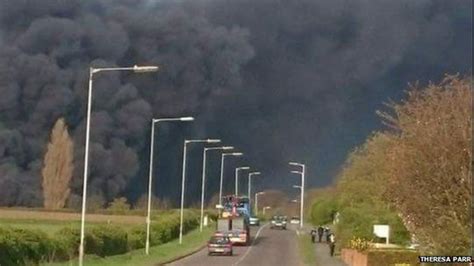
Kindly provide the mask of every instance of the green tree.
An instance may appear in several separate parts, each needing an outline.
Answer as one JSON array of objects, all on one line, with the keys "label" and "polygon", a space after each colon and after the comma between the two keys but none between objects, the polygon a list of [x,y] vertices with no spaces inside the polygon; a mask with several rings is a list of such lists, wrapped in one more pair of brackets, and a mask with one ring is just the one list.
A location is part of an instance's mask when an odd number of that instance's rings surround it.
[{"label": "green tree", "polygon": [[109,211],[113,213],[114,214],[125,214],[129,209],[130,211],[130,205],[125,197],[119,197],[121,198],[116,198],[110,203],[108,208],[106,209]]}]

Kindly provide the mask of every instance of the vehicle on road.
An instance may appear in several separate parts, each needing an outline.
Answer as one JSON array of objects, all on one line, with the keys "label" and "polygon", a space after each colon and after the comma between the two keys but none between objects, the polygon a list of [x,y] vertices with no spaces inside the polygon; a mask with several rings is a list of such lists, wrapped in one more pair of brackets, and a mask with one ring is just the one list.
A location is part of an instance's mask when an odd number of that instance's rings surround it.
[{"label": "vehicle on road", "polygon": [[286,230],[287,222],[287,220],[285,216],[276,215],[272,217],[271,224],[271,229],[281,229]]},{"label": "vehicle on road", "polygon": [[233,244],[249,245],[250,241],[249,211],[248,199],[244,197],[226,196],[223,201],[224,202],[223,207],[224,205],[223,211],[219,218],[217,222],[217,229],[214,235],[217,236],[224,236],[229,237]]},{"label": "vehicle on road", "polygon": [[232,256],[233,254],[233,248],[232,243],[229,237],[223,236],[212,236],[208,242],[208,255],[219,254],[227,255]]},{"label": "vehicle on road", "polygon": [[296,216],[293,216],[290,221],[290,224],[299,224],[300,222],[300,218]]},{"label": "vehicle on road", "polygon": [[238,217],[233,219],[232,220],[231,230],[228,234],[232,242],[232,243],[236,244],[247,245],[250,243],[250,230],[249,225],[247,221],[244,217]]},{"label": "vehicle on road", "polygon": [[260,225],[260,221],[258,217],[252,216],[249,219],[249,225],[252,226],[258,226]]}]

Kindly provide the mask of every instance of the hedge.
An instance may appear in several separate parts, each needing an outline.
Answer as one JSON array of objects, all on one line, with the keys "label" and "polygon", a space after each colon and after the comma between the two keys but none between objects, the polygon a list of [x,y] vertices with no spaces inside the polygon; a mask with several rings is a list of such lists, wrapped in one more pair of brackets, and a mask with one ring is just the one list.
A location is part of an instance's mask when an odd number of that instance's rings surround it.
[{"label": "hedge", "polygon": [[[45,233],[39,230],[20,229],[10,228],[0,228],[0,265],[4,266],[15,265],[23,265],[38,264],[41,262],[46,262],[68,260],[77,256],[80,239],[80,229],[63,228],[53,236],[49,236]],[[134,249],[143,248],[145,243],[146,231],[145,225],[137,225],[127,228],[115,225],[98,225],[86,230],[85,241],[85,254],[94,254],[102,257],[111,255],[122,254]],[[151,224],[150,237],[150,245],[156,245],[165,243],[178,237],[179,233],[180,220],[178,214],[174,214],[159,217]],[[197,227],[198,223],[198,216],[193,212],[186,212],[182,231],[187,232]]]},{"label": "hedge", "polygon": [[367,265],[372,266],[392,266],[398,264],[408,264],[413,266],[416,265],[420,265],[418,256],[421,255],[417,251],[407,250],[369,250],[365,252],[367,255]]}]

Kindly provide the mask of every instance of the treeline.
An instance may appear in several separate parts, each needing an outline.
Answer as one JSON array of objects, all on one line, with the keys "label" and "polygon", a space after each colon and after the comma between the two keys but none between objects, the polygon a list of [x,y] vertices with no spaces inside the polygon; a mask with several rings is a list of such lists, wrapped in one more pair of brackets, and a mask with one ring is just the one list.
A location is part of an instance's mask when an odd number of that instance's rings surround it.
[{"label": "treeline", "polygon": [[[70,260],[77,256],[80,237],[80,232],[79,228],[74,228],[66,227],[51,236],[40,230],[36,230],[15,228],[6,228],[4,227],[0,229],[0,265],[36,265],[43,262],[62,261]],[[108,224],[106,225],[96,225],[92,226],[86,231],[85,240],[85,254],[92,254],[103,257],[113,255],[122,254],[135,249],[144,248],[146,233],[144,225],[116,225]],[[163,214],[154,218],[150,230],[150,246],[157,245],[171,241],[179,236],[180,218],[179,214],[177,213]],[[183,223],[183,231],[187,232],[197,227],[199,219],[197,212],[191,211],[186,211]]]},{"label": "treeline", "polygon": [[391,228],[391,242],[401,244],[418,243],[423,254],[470,254],[471,239],[472,157],[471,115],[472,111],[472,77],[447,76],[442,82],[422,88],[411,86],[407,93],[407,99],[399,103],[388,103],[389,112],[377,112],[388,130],[373,133],[364,144],[353,151],[349,156],[339,175],[335,185],[320,191],[313,202],[311,212],[313,224],[326,224],[338,220],[335,227],[339,241],[344,246],[350,245],[352,238],[375,240],[372,231],[373,224],[389,224]]}]

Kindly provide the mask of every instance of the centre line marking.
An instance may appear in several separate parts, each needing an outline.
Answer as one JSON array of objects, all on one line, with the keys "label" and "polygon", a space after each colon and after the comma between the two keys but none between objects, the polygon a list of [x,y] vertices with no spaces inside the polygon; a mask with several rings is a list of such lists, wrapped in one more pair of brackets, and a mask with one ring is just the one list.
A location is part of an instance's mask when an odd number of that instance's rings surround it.
[{"label": "centre line marking", "polygon": [[247,250],[244,254],[238,261],[231,265],[236,265],[238,264],[246,257],[253,246],[255,241],[258,237],[262,229],[268,225],[268,223],[267,223],[258,230],[251,244]]}]

